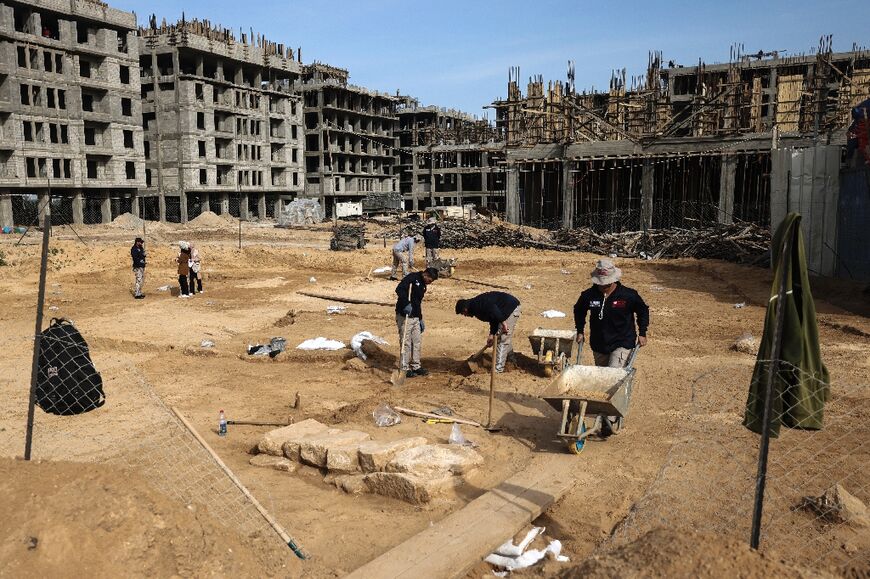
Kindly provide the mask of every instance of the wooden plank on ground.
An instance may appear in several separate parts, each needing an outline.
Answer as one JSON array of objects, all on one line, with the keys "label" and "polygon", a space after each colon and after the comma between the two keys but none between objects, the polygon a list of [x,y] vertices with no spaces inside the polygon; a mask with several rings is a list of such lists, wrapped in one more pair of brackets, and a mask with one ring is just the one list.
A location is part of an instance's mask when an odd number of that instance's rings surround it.
[{"label": "wooden plank on ground", "polygon": [[461,576],[496,548],[536,518],[551,504],[560,498],[576,484],[578,471],[576,458],[566,454],[537,455],[525,469],[428,529],[411,538],[353,572],[346,577],[357,579],[372,579],[433,577],[444,578]]}]

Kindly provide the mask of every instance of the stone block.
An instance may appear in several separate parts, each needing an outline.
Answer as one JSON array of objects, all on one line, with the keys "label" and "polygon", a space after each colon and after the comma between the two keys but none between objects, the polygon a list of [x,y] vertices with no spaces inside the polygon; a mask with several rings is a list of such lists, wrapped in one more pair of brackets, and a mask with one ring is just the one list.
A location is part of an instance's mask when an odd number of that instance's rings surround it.
[{"label": "stone block", "polygon": [[303,463],[318,467],[327,467],[327,458],[330,448],[341,448],[356,445],[371,438],[368,434],[360,431],[331,429],[326,432],[309,436],[300,441],[300,458]]},{"label": "stone block", "polygon": [[359,474],[354,475],[350,474],[336,476],[331,483],[346,493],[355,495],[367,492],[368,489],[364,481],[365,475]]},{"label": "stone block", "polygon": [[345,446],[335,446],[328,449],[326,460],[326,467],[330,472],[345,473],[357,472],[360,470],[359,453],[359,443]]},{"label": "stone block", "polygon": [[408,473],[423,477],[437,477],[451,474],[456,475],[462,475],[483,464],[483,457],[476,451],[469,447],[445,444],[418,446],[401,451],[388,463],[386,470],[390,472]]},{"label": "stone block", "polygon": [[363,481],[368,492],[401,500],[413,504],[422,504],[430,502],[434,497],[443,494],[452,489],[459,479],[449,474],[438,477],[423,477],[408,473],[392,472],[377,472],[364,475]]},{"label": "stone block", "polygon": [[258,444],[258,449],[260,453],[279,456],[283,455],[283,447],[288,441],[295,440],[299,440],[309,435],[323,432],[329,429],[327,426],[312,419],[308,419],[298,423],[276,429],[265,434]]},{"label": "stone block", "polygon": [[428,442],[426,438],[420,437],[414,437],[388,442],[368,441],[359,445],[359,465],[363,472],[373,472],[384,471],[387,465],[398,453],[411,448],[426,445]]},{"label": "stone block", "polygon": [[286,472],[294,472],[298,466],[284,457],[276,456],[268,454],[258,454],[250,459],[249,463],[253,466],[271,468]]}]

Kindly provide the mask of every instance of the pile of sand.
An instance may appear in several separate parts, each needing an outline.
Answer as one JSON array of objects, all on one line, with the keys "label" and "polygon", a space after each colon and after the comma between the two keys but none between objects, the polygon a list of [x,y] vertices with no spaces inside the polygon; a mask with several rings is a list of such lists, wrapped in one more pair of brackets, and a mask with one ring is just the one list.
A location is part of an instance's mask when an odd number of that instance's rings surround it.
[{"label": "pile of sand", "polygon": [[273,547],[279,541],[273,537],[244,538],[216,521],[202,507],[185,505],[154,490],[136,474],[104,465],[55,462],[29,462],[0,458],[0,559],[3,569],[0,574],[17,577],[86,576],[115,577],[135,575],[163,577],[298,575],[295,558]]},{"label": "pile of sand", "polygon": [[188,222],[188,226],[206,228],[226,228],[233,224],[236,220],[231,217],[223,217],[211,211],[205,211],[195,218],[189,221]]},{"label": "pile of sand", "polygon": [[113,220],[110,225],[116,228],[130,230],[135,230],[142,231],[143,221],[141,218],[135,216],[130,213],[123,213]]},{"label": "pile of sand", "polygon": [[637,540],[606,554],[590,557],[578,566],[562,570],[554,575],[562,579],[609,579],[615,577],[626,578],[669,578],[673,577],[761,579],[771,577],[809,577],[818,575],[788,566],[769,554],[752,550],[746,542],[731,538],[725,538],[709,533],[699,533],[666,529],[657,529],[649,532]]}]

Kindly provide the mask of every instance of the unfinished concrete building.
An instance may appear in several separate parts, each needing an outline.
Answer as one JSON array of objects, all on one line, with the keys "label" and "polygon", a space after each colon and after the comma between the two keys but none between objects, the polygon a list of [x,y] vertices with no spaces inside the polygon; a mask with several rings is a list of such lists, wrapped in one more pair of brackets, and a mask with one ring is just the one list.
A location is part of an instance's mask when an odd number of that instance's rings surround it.
[{"label": "unfinished concrete building", "polygon": [[849,108],[870,94],[870,53],[862,50],[834,54],[829,38],[824,38],[815,54],[784,58],[777,54],[744,55],[736,48],[729,64],[683,67],[670,63],[665,67],[659,54],[650,54],[646,76],[627,80],[624,71],[614,76],[606,92],[579,93],[573,87],[573,67],[569,65],[568,82],[552,82],[545,86],[542,77],[530,79],[524,96],[519,89],[519,70],[512,70],[506,99],[495,102],[498,128],[507,145],[507,216],[513,221],[548,227],[590,226],[608,230],[630,230],[740,220],[770,225],[777,192],[772,190],[773,151],[844,144]]},{"label": "unfinished concrete building", "polygon": [[254,39],[243,33],[238,41],[231,31],[197,20],[158,25],[153,17],[148,27],[140,30],[143,121],[145,133],[146,187],[140,198],[143,218],[185,222],[208,210],[245,219],[273,217],[284,199],[289,201],[303,190],[302,104],[292,89],[302,70],[291,49],[258,36]]},{"label": "unfinished concrete building", "polygon": [[53,223],[106,223],[121,212],[132,211],[137,190],[144,185],[144,161],[139,94],[138,46],[135,39],[136,16],[94,0],[67,2],[57,0],[3,1],[0,5],[0,225],[32,225],[37,219],[35,197],[42,199],[51,192],[54,210]]},{"label": "unfinished concrete building", "polygon": [[399,146],[397,157],[397,170],[400,177],[400,187],[407,209],[420,210],[437,205],[458,205],[466,203],[497,208],[504,194],[504,157],[503,144],[496,142],[496,130],[490,122],[460,111],[433,106],[420,106],[419,100],[403,95],[397,112],[399,119],[397,131]]},{"label": "unfinished concrete building", "polygon": [[348,84],[348,71],[318,62],[303,68],[303,78],[295,84],[304,101],[306,197],[319,199],[326,215],[332,215],[334,203],[344,201],[360,201],[368,197],[399,197],[398,175],[394,172],[396,160],[397,97]]}]

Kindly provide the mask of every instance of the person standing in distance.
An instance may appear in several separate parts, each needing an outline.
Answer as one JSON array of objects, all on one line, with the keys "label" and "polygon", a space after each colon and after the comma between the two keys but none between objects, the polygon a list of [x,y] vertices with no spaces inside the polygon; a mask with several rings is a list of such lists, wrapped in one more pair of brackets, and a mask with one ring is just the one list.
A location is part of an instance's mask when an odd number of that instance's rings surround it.
[{"label": "person standing in distance", "polygon": [[136,237],[133,245],[131,248],[132,268],[134,275],[134,299],[144,299],[145,295],[141,292],[144,284],[144,279],[146,263],[146,253],[144,249],[144,240],[140,237]]},{"label": "person standing in distance", "polygon": [[440,258],[439,254],[441,235],[441,231],[438,225],[435,217],[430,217],[422,231],[425,248],[425,256],[427,267]]},{"label": "person standing in distance", "polygon": [[649,308],[637,291],[621,284],[620,281],[622,272],[608,259],[600,259],[591,274],[592,286],[582,292],[574,307],[574,317],[578,343],[585,343],[585,325],[587,312],[590,319],[590,343],[596,366],[624,367],[631,351],[636,345],[645,346],[647,342],[646,336],[649,323]]}]

